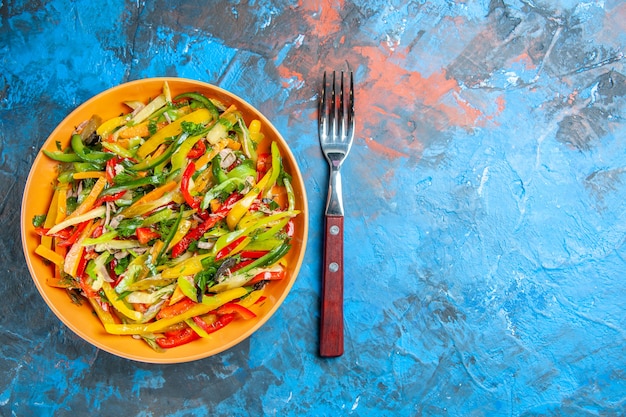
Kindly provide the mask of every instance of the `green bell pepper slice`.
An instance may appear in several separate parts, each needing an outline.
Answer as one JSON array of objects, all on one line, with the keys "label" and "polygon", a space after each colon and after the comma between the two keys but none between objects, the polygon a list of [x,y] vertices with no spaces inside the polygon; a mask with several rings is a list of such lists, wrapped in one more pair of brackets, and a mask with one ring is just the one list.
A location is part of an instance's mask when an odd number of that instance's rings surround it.
[{"label": "green bell pepper slice", "polygon": [[167,161],[183,142],[187,139],[188,135],[186,132],[184,132],[178,136],[178,138],[167,148],[168,149],[156,158],[147,158],[140,162],[129,167],[130,170],[136,171],[140,171],[149,170],[154,168]]},{"label": "green bell pepper slice", "polygon": [[94,151],[87,148],[83,142],[80,134],[73,134],[71,140],[71,146],[73,150],[79,158],[86,162],[91,162],[101,164],[103,164],[107,161],[115,156],[115,154],[98,151]]},{"label": "green bell pepper slice", "polygon": [[176,101],[185,98],[191,99],[197,101],[203,105],[210,112],[213,119],[216,120],[219,118],[219,111],[215,105],[207,98],[203,95],[199,93],[190,92],[186,92],[178,95],[173,99]]},{"label": "green bell pepper slice", "polygon": [[44,149],[42,152],[49,158],[56,161],[61,162],[79,162],[84,161],[77,154],[73,153],[69,153],[58,151],[51,152]]}]

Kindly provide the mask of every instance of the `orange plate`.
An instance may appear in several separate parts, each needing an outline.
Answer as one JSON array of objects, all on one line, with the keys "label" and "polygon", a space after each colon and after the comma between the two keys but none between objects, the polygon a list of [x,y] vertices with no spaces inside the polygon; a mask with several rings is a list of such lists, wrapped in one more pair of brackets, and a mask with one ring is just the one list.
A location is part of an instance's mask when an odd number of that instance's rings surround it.
[{"label": "orange plate", "polygon": [[248,124],[254,119],[260,120],[265,137],[278,143],[285,168],[293,177],[293,186],[296,198],[296,209],[303,211],[296,219],[295,235],[292,241],[293,246],[287,257],[288,271],[286,279],[271,283],[266,289],[267,300],[258,307],[256,319],[236,321],[216,333],[209,339],[201,339],[186,345],[170,349],[163,353],[154,352],[145,342],[127,336],[107,335],[99,320],[92,312],[88,302],[80,306],[73,304],[64,290],[48,286],[45,281],[53,272],[52,266],[46,264],[34,251],[41,239],[33,232],[32,220],[33,216],[46,213],[53,193],[51,178],[56,176],[55,167],[57,163],[39,153],[35,159],[25,186],[22,203],[21,220],[21,231],[23,250],[33,280],[44,300],[61,321],[86,341],[101,349],[118,356],[141,362],[158,363],[181,363],[205,358],[221,352],[246,339],[266,322],[283,302],[295,281],[303,260],[308,236],[308,213],[306,193],[301,173],[293,155],[284,139],[268,119],[252,106],[240,98],[220,88],[202,82],[179,78],[149,78],[126,83],[102,92],[77,108],[60,123],[43,145],[43,149],[55,152],[57,140],[64,147],[69,145],[70,137],[75,127],[96,113],[105,120],[129,111],[122,101],[137,100],[145,102],[161,93],[164,81],[168,81],[173,97],[184,92],[199,92],[222,101],[225,105],[236,104]]}]

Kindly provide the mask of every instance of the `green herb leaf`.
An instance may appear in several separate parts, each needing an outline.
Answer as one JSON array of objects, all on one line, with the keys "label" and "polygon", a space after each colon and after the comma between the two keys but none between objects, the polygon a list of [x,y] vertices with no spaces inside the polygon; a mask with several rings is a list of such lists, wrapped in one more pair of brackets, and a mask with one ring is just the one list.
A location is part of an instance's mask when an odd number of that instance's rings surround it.
[{"label": "green herb leaf", "polygon": [[185,121],[183,121],[181,125],[183,132],[185,132],[189,134],[190,135],[195,135],[200,133],[204,130],[204,126],[202,124]]},{"label": "green herb leaf", "polygon": [[135,234],[136,229],[142,225],[143,220],[139,218],[135,219],[134,217],[130,219],[125,219],[121,221],[116,229],[119,235],[123,237],[129,237]]}]

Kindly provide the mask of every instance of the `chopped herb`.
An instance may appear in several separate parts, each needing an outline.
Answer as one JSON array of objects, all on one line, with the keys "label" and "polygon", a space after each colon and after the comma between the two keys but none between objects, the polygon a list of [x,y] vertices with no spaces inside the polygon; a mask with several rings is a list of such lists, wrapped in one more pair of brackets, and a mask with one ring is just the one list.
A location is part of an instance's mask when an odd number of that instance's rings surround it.
[{"label": "chopped herb", "polygon": [[152,119],[148,121],[148,130],[150,134],[150,135],[154,135],[157,131],[157,124],[156,120]]},{"label": "chopped herb", "polygon": [[131,257],[127,256],[125,257],[117,260],[117,263],[114,269],[114,272],[118,275],[120,275],[126,271],[130,262],[130,258]]},{"label": "chopped herb", "polygon": [[195,123],[186,121],[183,121],[181,125],[183,132],[185,132],[189,134],[190,135],[196,135],[200,133],[205,129],[203,125],[199,123]]},{"label": "chopped herb", "polygon": [[124,219],[121,221],[116,229],[119,236],[124,237],[129,237],[135,234],[136,229],[143,224],[143,220],[140,218],[132,218],[128,219]]}]

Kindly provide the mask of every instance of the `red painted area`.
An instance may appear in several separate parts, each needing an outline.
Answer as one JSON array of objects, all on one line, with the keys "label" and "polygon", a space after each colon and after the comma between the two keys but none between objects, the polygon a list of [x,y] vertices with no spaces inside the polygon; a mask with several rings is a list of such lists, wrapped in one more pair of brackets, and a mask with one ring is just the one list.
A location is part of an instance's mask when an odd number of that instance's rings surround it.
[{"label": "red painted area", "polygon": [[375,140],[371,137],[367,137],[363,139],[365,143],[370,149],[379,154],[387,157],[391,159],[395,158],[406,157],[408,156],[408,154],[389,147]]},{"label": "red painted area", "polygon": [[340,0],[339,1],[325,0],[319,0],[315,1],[300,1],[299,7],[304,11],[303,16],[309,25],[311,30],[311,34],[315,36],[333,34],[340,32],[343,19],[339,12],[344,6],[344,2]]},{"label": "red painted area", "polygon": [[513,62],[522,64],[524,68],[528,70],[535,69],[537,67],[533,60],[528,53],[529,52],[523,52],[512,60]]}]

